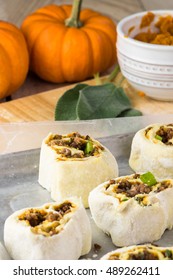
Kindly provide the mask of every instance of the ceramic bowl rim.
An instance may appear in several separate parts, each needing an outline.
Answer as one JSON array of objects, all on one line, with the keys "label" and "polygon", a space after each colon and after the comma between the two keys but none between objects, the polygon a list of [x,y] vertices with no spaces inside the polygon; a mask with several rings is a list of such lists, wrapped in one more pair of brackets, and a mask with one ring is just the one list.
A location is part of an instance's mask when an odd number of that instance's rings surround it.
[{"label": "ceramic bowl rim", "polygon": [[[144,12],[135,13],[126,17],[119,21],[119,22],[117,25],[117,35],[121,37],[121,38],[126,40],[127,41],[132,44],[140,47],[144,47],[148,49],[154,49],[166,51],[173,51],[173,46],[167,45],[152,44],[138,41],[132,38],[126,36],[122,30],[123,27],[125,23],[134,19],[132,18],[140,17],[144,16],[149,11],[144,11]],[[158,15],[166,14],[170,14],[171,13],[173,17],[173,9],[171,10],[152,10],[149,12],[151,12]]]}]

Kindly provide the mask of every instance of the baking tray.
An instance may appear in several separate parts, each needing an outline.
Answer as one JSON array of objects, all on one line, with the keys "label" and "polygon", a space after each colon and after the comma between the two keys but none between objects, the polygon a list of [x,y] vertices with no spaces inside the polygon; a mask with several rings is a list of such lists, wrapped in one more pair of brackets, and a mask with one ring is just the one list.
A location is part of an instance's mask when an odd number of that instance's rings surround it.
[{"label": "baking tray", "polygon": [[[1,207],[0,218],[0,238],[3,242],[3,232],[4,222],[7,217],[15,211],[22,208],[29,207],[39,206],[45,203],[52,201],[48,192],[39,185],[38,180],[38,170],[40,149],[33,149],[25,151],[7,154],[0,156],[0,169],[1,173],[0,184],[0,203]],[[127,175],[133,173],[128,164],[128,161],[130,152],[131,142],[134,135],[134,131],[133,133],[127,133],[119,134],[98,138],[97,139],[111,151],[116,158],[118,163],[120,175]],[[92,219],[90,214],[90,210],[88,208],[87,212],[91,221],[93,238],[92,245],[92,249],[88,255],[81,257],[85,259],[98,259],[106,253],[117,248],[113,244],[110,237],[97,228]],[[173,246],[173,231],[166,230],[161,239],[154,243],[162,246]],[[98,244],[102,247],[97,253],[94,249],[94,244]]]}]

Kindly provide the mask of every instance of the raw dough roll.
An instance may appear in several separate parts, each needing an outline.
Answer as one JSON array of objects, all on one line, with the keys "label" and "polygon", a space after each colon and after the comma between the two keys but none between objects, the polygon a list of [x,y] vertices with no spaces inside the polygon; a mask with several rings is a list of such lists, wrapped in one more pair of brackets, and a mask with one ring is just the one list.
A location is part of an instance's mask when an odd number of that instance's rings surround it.
[{"label": "raw dough roll", "polygon": [[173,124],[163,125],[165,124],[153,124],[137,132],[133,139],[132,144],[130,157],[129,162],[130,167],[136,172],[139,173],[150,171],[154,174],[157,179],[166,179],[173,178]]},{"label": "raw dough roll", "polygon": [[117,163],[114,157],[107,148],[103,146],[97,141],[88,136],[82,136],[78,133],[70,133],[72,134],[64,135],[50,134],[43,142],[41,148],[39,171],[39,184],[51,192],[51,196],[53,200],[62,199],[72,196],[76,196],[81,197],[85,207],[88,207],[88,198],[89,192],[99,184],[111,178],[118,176],[118,168]]},{"label": "raw dough roll", "polygon": [[11,259],[8,253],[0,241],[0,260],[10,260]]},{"label": "raw dough roll", "polygon": [[154,241],[160,239],[165,230],[173,228],[173,209],[172,205],[173,197],[173,180],[167,180],[159,182],[155,182],[152,186],[141,181],[141,176],[137,174],[121,177],[106,182],[100,185],[91,192],[89,196],[89,204],[92,215],[96,225],[106,233],[111,236],[113,243],[117,246],[126,246]]},{"label": "raw dough roll", "polygon": [[154,246],[150,244],[144,244],[146,245],[132,246],[126,247],[119,249],[113,251],[108,253],[101,258],[103,260],[173,260],[173,247],[160,247]]},{"label": "raw dough roll", "polygon": [[89,219],[83,206],[80,200],[72,198],[74,199],[69,199],[60,203],[50,203],[46,204],[41,207],[28,208],[17,211],[7,218],[4,229],[4,241],[7,249],[13,259],[41,259],[39,260],[50,259],[65,260],[70,259],[74,260],[79,258],[80,256],[88,253],[91,248],[91,229]]}]

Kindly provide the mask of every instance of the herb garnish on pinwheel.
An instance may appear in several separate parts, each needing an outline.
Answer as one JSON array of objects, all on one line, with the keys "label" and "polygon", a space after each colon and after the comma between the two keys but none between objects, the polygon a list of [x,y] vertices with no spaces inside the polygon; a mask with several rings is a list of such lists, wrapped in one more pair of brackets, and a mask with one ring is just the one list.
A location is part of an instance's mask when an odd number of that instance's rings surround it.
[{"label": "herb garnish on pinwheel", "polygon": [[88,135],[84,136],[76,132],[74,132],[66,135],[50,134],[43,140],[41,148],[39,171],[39,184],[50,191],[52,199],[56,201],[59,198],[63,199],[70,196],[77,196],[82,198],[82,201],[85,207],[88,207],[88,198],[89,192],[99,184],[111,178],[118,176],[118,168],[116,160],[109,150],[94,139]]},{"label": "herb garnish on pinwheel", "polygon": [[173,197],[173,180],[169,179],[161,181],[156,181],[154,175],[149,172],[145,174],[134,174],[127,176],[123,176],[106,182],[100,185],[92,191],[89,196],[89,204],[93,219],[98,227],[111,236],[113,243],[117,246],[126,246],[154,241],[160,239],[165,230],[173,228],[173,209],[172,205]]}]

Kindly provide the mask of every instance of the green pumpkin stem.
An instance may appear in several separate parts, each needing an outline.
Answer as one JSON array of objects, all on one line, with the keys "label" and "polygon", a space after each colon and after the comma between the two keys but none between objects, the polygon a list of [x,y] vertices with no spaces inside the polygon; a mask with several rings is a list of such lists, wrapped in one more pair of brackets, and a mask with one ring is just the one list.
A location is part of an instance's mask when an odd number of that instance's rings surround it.
[{"label": "green pumpkin stem", "polygon": [[82,26],[82,22],[79,20],[81,7],[82,3],[82,0],[73,0],[73,3],[72,10],[70,18],[66,19],[65,24],[66,26],[70,27],[74,27],[78,28]]},{"label": "green pumpkin stem", "polygon": [[112,72],[111,72],[106,81],[106,83],[110,82],[115,79],[117,75],[120,71],[120,68],[118,64],[117,64]]}]

